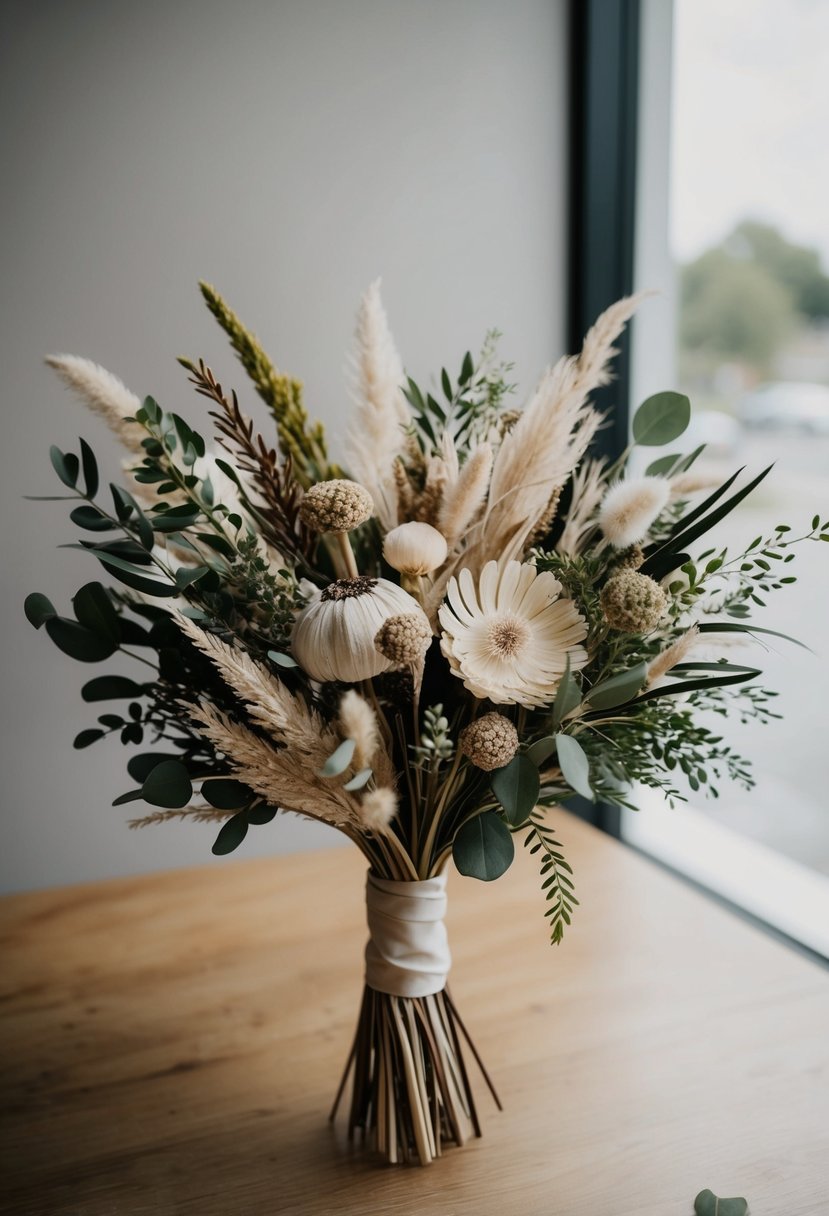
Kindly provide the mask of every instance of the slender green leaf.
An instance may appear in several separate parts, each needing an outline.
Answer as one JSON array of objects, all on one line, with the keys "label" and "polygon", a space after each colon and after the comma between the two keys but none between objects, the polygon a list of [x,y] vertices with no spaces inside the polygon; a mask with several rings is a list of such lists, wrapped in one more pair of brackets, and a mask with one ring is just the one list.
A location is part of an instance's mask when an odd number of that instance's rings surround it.
[{"label": "slender green leaf", "polygon": [[286,668],[293,668],[299,666],[291,656],[275,650],[269,650],[267,653],[269,659],[277,665]]},{"label": "slender green leaf", "polygon": [[93,451],[82,437],[80,443],[81,458],[84,477],[86,496],[91,499],[96,496],[99,486],[99,476],[97,462]]},{"label": "slender green leaf", "polygon": [[738,622],[703,622],[698,625],[699,632],[706,633],[738,632],[751,635],[756,634],[761,634],[780,638],[814,653],[811,648],[796,638],[778,631],[759,627],[753,624],[742,624]]},{"label": "slender green leaf", "polygon": [[564,673],[559,682],[553,707],[552,716],[553,725],[557,727],[567,715],[581,703],[582,697],[580,686],[573,676],[570,665],[569,653],[566,659],[566,665]]},{"label": "slender green leaf", "polygon": [[537,804],[540,787],[539,770],[527,754],[517,753],[508,764],[492,772],[490,780],[491,789],[503,809],[506,822],[513,827],[518,827],[526,821]]},{"label": "slender green leaf", "polygon": [[217,809],[228,810],[237,810],[246,806],[252,799],[254,795],[250,788],[237,780],[222,777],[213,779],[204,779],[201,788],[202,797],[212,806]]},{"label": "slender green leaf", "polygon": [[373,770],[369,767],[361,770],[350,780],[344,784],[343,788],[350,793],[361,789],[366,785],[373,775]]},{"label": "slender green leaf", "polygon": [[94,678],[86,683],[81,690],[82,699],[86,702],[95,702],[107,700],[132,698],[143,694],[144,688],[131,679],[118,675],[106,675]]},{"label": "slender green leaf", "polygon": [[62,547],[71,548],[79,548],[84,551],[93,553],[104,565],[113,570],[117,577],[129,587],[157,597],[172,597],[179,593],[175,584],[164,582],[149,578],[142,567],[138,567],[101,547],[91,547],[73,544]]},{"label": "slender green leaf", "polygon": [[656,394],[646,399],[639,407],[634,415],[632,426],[633,440],[641,446],[659,446],[671,442],[680,436],[686,429],[690,420],[691,411],[690,400],[684,395],[676,392],[669,391]]},{"label": "slender green leaf", "polygon": [[105,731],[96,728],[92,728],[81,731],[75,738],[73,742],[73,747],[77,749],[82,749],[87,747],[104,737]]},{"label": "slender green leaf", "polygon": [[558,762],[565,780],[574,791],[589,800],[595,800],[595,795],[590,785],[589,762],[584,750],[574,737],[566,734],[558,734],[556,738]]},{"label": "slender green leaf", "polygon": [[499,877],[508,869],[514,858],[514,844],[511,833],[499,815],[493,811],[484,811],[466,822],[458,831],[454,839],[452,852],[455,865],[461,874],[484,881],[492,881]]},{"label": "slender green leaf", "polygon": [[248,822],[246,814],[243,812],[232,817],[222,826],[212,847],[213,855],[226,855],[234,851],[244,840],[248,830]]},{"label": "slender green leaf", "polygon": [[539,770],[543,765],[556,751],[556,740],[554,736],[548,736],[538,740],[529,746],[526,750],[526,755]]},{"label": "slender green leaf", "polygon": [[28,621],[37,629],[41,628],[47,621],[57,616],[55,608],[46,596],[41,593],[29,593],[24,602],[24,612]]},{"label": "slender green leaf", "polygon": [[356,746],[355,739],[346,739],[341,743],[327,760],[317,775],[324,778],[331,778],[341,774],[347,769],[352,759]]},{"label": "slender green leaf", "polygon": [[135,789],[124,793],[115,798],[112,803],[113,806],[119,806],[134,801],[141,800],[143,796],[141,789]]},{"label": "slender green leaf", "polygon": [[643,661],[626,671],[618,674],[599,684],[589,691],[585,698],[593,709],[606,710],[621,705],[635,697],[644,685],[647,675],[647,663]]},{"label": "slender green leaf", "polygon": [[212,573],[210,567],[206,566],[200,566],[195,568],[187,567],[181,567],[175,571],[175,581],[178,588],[183,591],[192,584],[204,578],[205,575]]},{"label": "slender green leaf", "polygon": [[95,505],[84,504],[77,507],[70,512],[70,518],[77,526],[86,530],[100,532],[113,530],[115,526]]},{"label": "slender green leaf", "polygon": [[120,642],[121,634],[119,616],[105,588],[98,582],[91,582],[81,587],[73,598],[72,603],[78,622],[92,632],[112,643],[113,647],[117,647]]},{"label": "slender green leaf", "polygon": [[254,825],[264,825],[272,821],[275,817],[277,813],[277,808],[263,804],[247,808],[246,815],[249,824]]},{"label": "slender green leaf", "polygon": [[65,454],[55,445],[51,445],[50,450],[50,459],[53,467],[61,482],[70,488],[75,488],[79,469],[78,458],[71,454]]}]

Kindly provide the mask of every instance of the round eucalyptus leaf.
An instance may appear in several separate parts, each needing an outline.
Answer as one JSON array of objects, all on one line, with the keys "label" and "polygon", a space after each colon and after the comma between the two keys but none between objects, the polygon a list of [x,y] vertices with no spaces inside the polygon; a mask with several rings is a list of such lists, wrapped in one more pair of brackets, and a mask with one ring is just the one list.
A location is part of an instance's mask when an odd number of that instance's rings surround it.
[{"label": "round eucalyptus leaf", "polygon": [[466,822],[458,831],[453,842],[453,859],[460,874],[484,881],[492,881],[499,877],[508,869],[514,858],[514,844],[511,834],[500,816],[493,811],[485,811]]},{"label": "round eucalyptus leaf", "polygon": [[73,747],[77,749],[82,749],[87,747],[104,737],[104,731],[96,728],[92,728],[81,731],[76,737],[73,742]]},{"label": "round eucalyptus leaf", "polygon": [[650,396],[640,405],[633,418],[632,430],[634,441],[641,446],[659,446],[675,441],[686,429],[690,420],[691,408],[689,399],[683,394],[667,391]]},{"label": "round eucalyptus leaf", "polygon": [[526,822],[537,803],[540,786],[539,769],[528,755],[519,753],[505,766],[492,772],[490,781],[491,789],[503,809],[506,820],[512,827],[517,827]]},{"label": "round eucalyptus leaf", "polygon": [[152,769],[144,781],[142,788],[142,793],[145,800],[152,805],[172,809],[186,807],[192,796],[192,784],[186,767],[179,760],[165,760]]},{"label": "round eucalyptus leaf", "polygon": [[30,593],[24,601],[24,612],[28,620],[35,628],[39,629],[49,620],[57,616],[56,610],[47,597],[41,593]]},{"label": "round eucalyptus leaf", "polygon": [[51,639],[60,650],[78,661],[85,662],[97,662],[110,657],[116,649],[116,644],[106,637],[94,633],[77,622],[67,618],[55,617],[45,621],[45,628]]},{"label": "round eucalyptus leaf", "polygon": [[205,779],[201,788],[201,795],[210,805],[217,809],[228,810],[236,810],[246,806],[251,801],[253,794],[249,787],[240,782],[230,778]]}]

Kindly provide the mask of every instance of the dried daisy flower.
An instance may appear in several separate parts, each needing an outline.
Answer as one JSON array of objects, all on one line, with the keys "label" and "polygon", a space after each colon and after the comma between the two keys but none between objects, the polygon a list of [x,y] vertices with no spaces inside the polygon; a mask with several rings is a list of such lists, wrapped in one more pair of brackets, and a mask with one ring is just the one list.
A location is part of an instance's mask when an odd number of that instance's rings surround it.
[{"label": "dried daisy flower", "polygon": [[374,641],[378,631],[389,617],[420,612],[419,605],[405,590],[387,580],[358,576],[334,581],[324,588],[318,599],[306,606],[297,617],[292,636],[292,650],[297,661],[310,677],[320,682],[335,681],[354,683],[377,675],[391,667],[391,661],[378,651]]},{"label": "dried daisy flower", "polygon": [[423,612],[398,615],[388,618],[379,629],[374,639],[376,648],[388,659],[395,664],[409,664],[419,662],[423,657],[431,644],[432,632],[427,618]]},{"label": "dried daisy flower", "polygon": [[654,522],[668,503],[670,496],[670,483],[663,477],[642,477],[620,481],[608,488],[599,511],[598,522],[605,537],[614,548],[625,549],[643,540]]},{"label": "dried daisy flower", "polygon": [[571,671],[583,668],[588,658],[582,643],[587,635],[587,623],[570,600],[561,597],[562,586],[551,572],[539,572],[532,566],[511,560],[501,570],[493,559],[484,565],[477,587],[470,571],[465,568],[449,581],[446,599],[437,613],[443,630],[440,646],[453,672],[474,695],[501,704],[520,704],[530,708],[550,703],[569,659]]},{"label": "dried daisy flower", "polygon": [[371,517],[374,507],[372,497],[360,483],[344,479],[333,479],[312,485],[306,493],[299,507],[299,516],[307,526],[319,533],[347,533],[366,521]]},{"label": "dried daisy flower", "polygon": [[663,589],[655,580],[630,568],[623,568],[606,582],[599,598],[606,621],[611,627],[627,633],[648,633],[659,623],[667,606],[667,598]]},{"label": "dried daisy flower", "polygon": [[459,737],[459,747],[462,754],[468,757],[475,766],[487,772],[504,766],[510,762],[518,750],[519,741],[517,731],[513,723],[503,715],[493,711],[475,720],[462,730]]},{"label": "dried daisy flower", "polygon": [[405,575],[418,576],[430,573],[443,564],[447,558],[448,550],[446,539],[438,530],[427,523],[412,521],[400,525],[386,535],[383,546],[383,553],[386,560],[394,569]]}]

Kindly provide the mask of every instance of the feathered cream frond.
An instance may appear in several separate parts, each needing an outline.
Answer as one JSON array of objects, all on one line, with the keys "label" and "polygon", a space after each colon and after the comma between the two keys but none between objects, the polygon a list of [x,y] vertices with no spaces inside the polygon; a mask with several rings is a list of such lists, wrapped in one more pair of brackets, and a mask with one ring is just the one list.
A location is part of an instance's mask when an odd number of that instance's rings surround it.
[{"label": "feathered cream frond", "polygon": [[615,353],[614,343],[639,302],[640,296],[622,299],[602,314],[586,336],[579,356],[566,356],[546,372],[528,405],[501,444],[493,466],[486,513],[472,547],[463,560],[476,573],[492,557],[504,562],[520,557],[542,518],[548,513],[554,490],[564,486],[583,457],[602,419],[589,402],[589,394],[610,381],[610,363]]},{"label": "feathered cream frond", "polygon": [[47,356],[45,362],[55,370],[63,382],[93,411],[102,416],[113,432],[128,450],[144,457],[144,451],[140,443],[146,436],[146,432],[140,424],[125,421],[142,407],[139,398],[126,387],[120,379],[101,366],[86,358],[70,355],[60,354]]},{"label": "feathered cream frond", "polygon": [[438,528],[446,539],[451,553],[480,510],[486,494],[493,463],[493,452],[489,443],[481,443],[474,449],[451,486],[445,493],[438,522]]},{"label": "feathered cream frond", "polygon": [[648,664],[645,686],[649,688],[685,658],[692,649],[697,645],[699,637],[699,630],[697,625],[692,625],[686,632],[676,639],[661,653]]},{"label": "feathered cream frond", "polygon": [[339,709],[339,727],[344,738],[353,740],[355,744],[353,766],[358,770],[370,767],[381,744],[379,725],[374,710],[363,697],[352,689],[346,692],[341,699]]},{"label": "feathered cream frond", "polygon": [[575,556],[581,552],[585,542],[596,527],[596,514],[605,494],[606,484],[606,465],[604,459],[587,459],[582,462],[573,475],[571,504],[563,530],[556,546],[556,551],[565,556]]},{"label": "feathered cream frond", "polygon": [[228,760],[234,777],[246,784],[273,806],[303,814],[344,829],[359,830],[364,826],[360,804],[337,784],[326,780],[307,770],[291,747],[278,750],[207,702],[185,706],[202,733]]},{"label": "feathered cream frond", "polygon": [[398,497],[394,466],[405,445],[405,429],[411,420],[401,388],[405,381],[403,366],[390,331],[381,298],[379,278],[370,285],[362,300],[358,313],[355,338],[353,395],[355,404],[348,426],[345,445],[350,474],[370,492],[374,501],[376,515],[384,529],[389,530],[398,524]]},{"label": "feathered cream frond", "polygon": [[644,476],[624,479],[616,482],[608,488],[599,510],[598,523],[607,541],[616,549],[623,549],[642,541],[669,501],[670,485],[664,477]]},{"label": "feathered cream frond", "polygon": [[284,685],[242,651],[229,646],[213,635],[206,633],[187,617],[179,614],[176,618],[179,626],[198,648],[210,658],[227,684],[246,706],[253,721],[265,728],[277,742],[285,744],[294,768],[298,770],[306,769],[312,773],[321,768],[340,742],[336,733],[327,727],[320,715],[308,707],[304,699],[291,693]]}]

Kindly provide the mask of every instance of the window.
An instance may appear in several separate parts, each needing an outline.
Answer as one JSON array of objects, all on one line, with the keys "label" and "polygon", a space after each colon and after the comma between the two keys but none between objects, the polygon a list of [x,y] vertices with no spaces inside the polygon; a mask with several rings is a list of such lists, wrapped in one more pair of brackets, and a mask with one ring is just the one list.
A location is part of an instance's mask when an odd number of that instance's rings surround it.
[{"label": "window", "polygon": [[[662,302],[645,306],[634,333],[631,380],[632,402],[670,384],[689,394],[696,412],[685,446],[708,445],[696,468],[719,482],[741,465],[757,471],[774,461],[776,467],[758,492],[720,526],[721,543],[732,544],[771,534],[781,522],[808,533],[813,513],[829,508],[829,216],[825,204],[829,173],[823,154],[829,111],[825,50],[829,42],[829,7],[810,0],[678,0],[672,7],[658,0],[642,3],[635,266],[635,286],[660,289]],[[829,796],[825,770],[829,652],[824,624],[829,593],[829,553],[823,544],[800,545],[791,571],[799,581],[770,594],[762,625],[803,639],[817,655],[775,638],[768,638],[763,684],[780,692],[771,708],[783,716],[769,726],[726,720],[721,732],[752,764],[757,787],[750,793],[723,782],[719,801],[696,801],[678,813],[644,800],[641,813],[623,816],[622,834],[820,953],[829,954]]]}]

